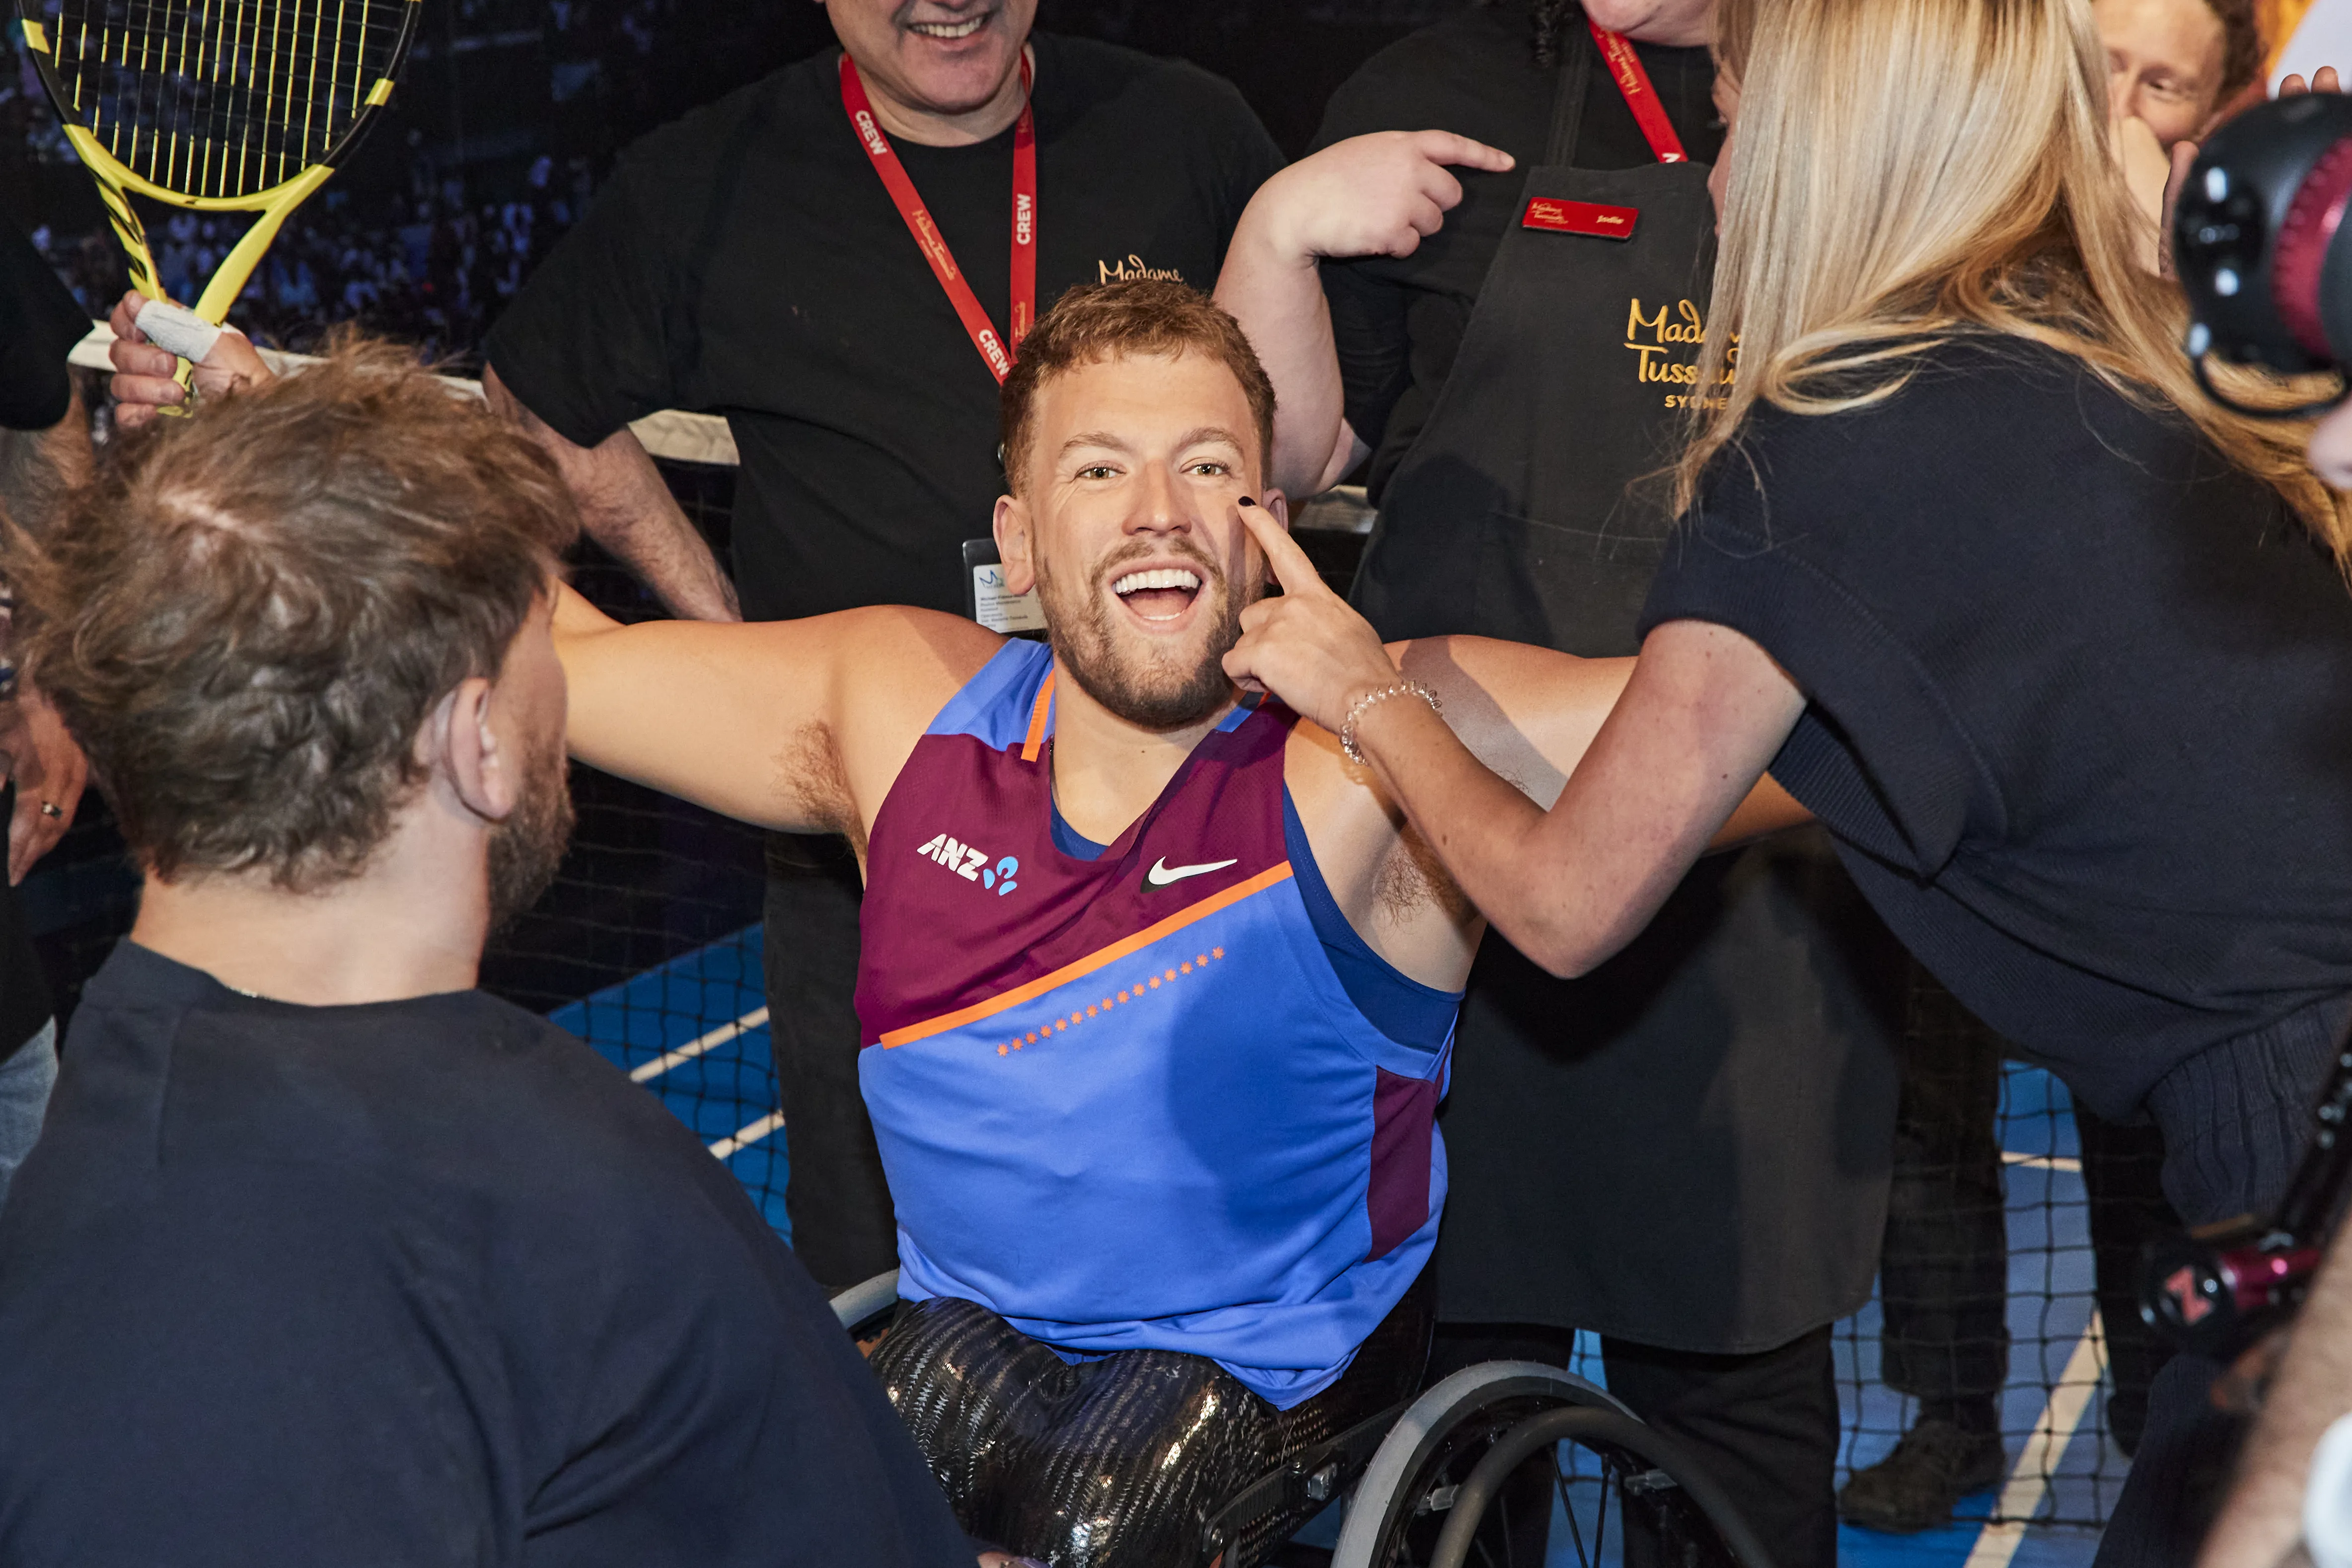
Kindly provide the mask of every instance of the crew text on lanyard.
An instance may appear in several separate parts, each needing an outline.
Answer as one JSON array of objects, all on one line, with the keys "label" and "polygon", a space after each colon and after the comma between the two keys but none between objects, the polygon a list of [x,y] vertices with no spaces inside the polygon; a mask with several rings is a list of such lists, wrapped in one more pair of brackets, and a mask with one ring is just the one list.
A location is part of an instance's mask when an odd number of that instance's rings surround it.
[{"label": "crew text on lanyard", "polygon": [[845,50],[840,62],[841,90],[845,111],[867,155],[984,362],[1000,384],[1010,374],[1013,354],[1034,319],[1037,194],[1034,113],[1029,100],[1030,68],[1024,56],[1022,66],[1024,104],[1014,126],[1011,268],[1010,340],[1001,337],[964,276],[875,115],[856,65]]}]

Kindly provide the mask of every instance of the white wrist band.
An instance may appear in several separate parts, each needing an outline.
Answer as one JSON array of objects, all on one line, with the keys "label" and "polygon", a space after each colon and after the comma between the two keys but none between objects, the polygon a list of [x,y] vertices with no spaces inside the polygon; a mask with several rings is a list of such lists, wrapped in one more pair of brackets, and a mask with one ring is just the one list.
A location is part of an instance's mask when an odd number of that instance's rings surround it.
[{"label": "white wrist band", "polygon": [[1350,763],[1360,767],[1368,765],[1367,760],[1355,746],[1355,731],[1360,717],[1372,706],[1389,698],[1403,695],[1415,696],[1426,702],[1433,713],[1443,716],[1443,704],[1435,692],[1419,681],[1406,679],[1368,693],[1352,704],[1341,729],[1339,738],[1343,752]]}]

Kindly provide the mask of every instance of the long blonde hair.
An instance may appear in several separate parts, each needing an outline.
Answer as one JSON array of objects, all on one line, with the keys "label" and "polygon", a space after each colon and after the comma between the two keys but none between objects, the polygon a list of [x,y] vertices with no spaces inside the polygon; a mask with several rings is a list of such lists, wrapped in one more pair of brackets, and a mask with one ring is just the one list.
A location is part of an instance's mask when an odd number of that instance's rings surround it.
[{"label": "long blonde hair", "polygon": [[2200,393],[2179,347],[2187,316],[2177,289],[2139,265],[2140,218],[2108,151],[2105,61],[2083,0],[1720,0],[1717,59],[1741,92],[1711,311],[1696,384],[1724,391],[1703,410],[1675,475],[1678,510],[1696,498],[1703,472],[1760,400],[1797,413],[1831,413],[1875,402],[1899,390],[1921,350],[1952,332],[1980,329],[2026,339],[2077,357],[2127,396],[2179,409],[2236,465],[2276,488],[2341,561],[2352,557],[2352,516],[2305,461],[2308,426],[2252,420],[2220,409]]}]

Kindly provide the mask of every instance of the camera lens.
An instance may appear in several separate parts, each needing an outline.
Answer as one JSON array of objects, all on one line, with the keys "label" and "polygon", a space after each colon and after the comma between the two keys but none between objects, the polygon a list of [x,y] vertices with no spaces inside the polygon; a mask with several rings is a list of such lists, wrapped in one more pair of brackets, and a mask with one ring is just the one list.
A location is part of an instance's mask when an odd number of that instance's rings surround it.
[{"label": "camera lens", "polygon": [[2178,200],[2174,227],[2174,264],[2197,321],[2191,351],[2294,374],[2352,361],[2352,246],[2344,234],[2347,198],[2352,198],[2352,96],[2310,93],[2257,107],[2224,124],[2206,143]]}]

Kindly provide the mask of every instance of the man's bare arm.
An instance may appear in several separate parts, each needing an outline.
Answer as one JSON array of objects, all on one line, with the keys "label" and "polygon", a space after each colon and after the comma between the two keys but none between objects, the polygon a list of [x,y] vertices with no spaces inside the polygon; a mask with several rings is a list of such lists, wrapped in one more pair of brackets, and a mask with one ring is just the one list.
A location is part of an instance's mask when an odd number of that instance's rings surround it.
[{"label": "man's bare arm", "polygon": [[699,531],[683,513],[637,437],[625,426],[592,448],[574,445],[531,413],[499,379],[493,366],[485,366],[482,385],[488,405],[528,433],[554,459],[581,511],[587,533],[639,575],[672,614],[688,620],[731,622],[741,619],[735,590]]},{"label": "man's bare arm", "polygon": [[[1388,646],[1402,675],[1429,686],[1444,703],[1444,725],[1487,774],[1509,809],[1536,820],[1558,801],[1636,670],[1633,658],[1589,659],[1519,644],[1472,637],[1443,637]],[[1345,765],[1330,735],[1310,729],[1312,763],[1293,773],[1294,789],[1327,881],[1360,935],[1407,975],[1445,990],[1462,984],[1484,929],[1484,919],[1460,890],[1440,855],[1411,823],[1380,775]],[[1720,849],[1810,820],[1810,816],[1768,777],[1759,783],[1708,847]]]},{"label": "man's bare arm", "polygon": [[1318,262],[1321,258],[1411,254],[1463,196],[1446,164],[1502,172],[1513,164],[1509,154],[1448,132],[1379,132],[1336,143],[1276,174],[1253,197],[1236,228],[1215,290],[1218,301],[1242,323],[1276,390],[1276,417],[1271,482],[1289,495],[1305,497],[1327,489],[1360,460],[1368,450],[1344,418],[1342,389],[1328,309],[1321,289]]},{"label": "man's bare arm", "polygon": [[657,620],[624,627],[565,587],[553,630],[569,684],[567,736],[572,755],[584,763],[756,826],[789,831],[840,831],[859,841],[924,727],[952,693],[1001,646],[1002,639],[959,617],[899,607],[862,609],[798,621],[727,625]]}]

